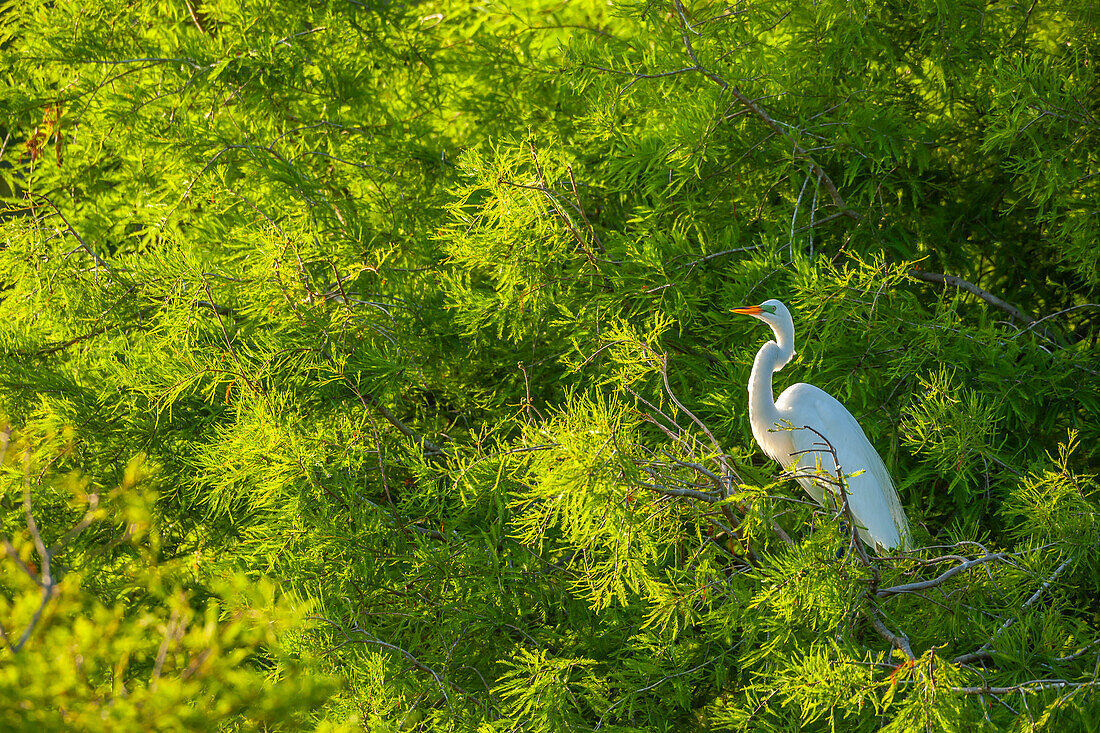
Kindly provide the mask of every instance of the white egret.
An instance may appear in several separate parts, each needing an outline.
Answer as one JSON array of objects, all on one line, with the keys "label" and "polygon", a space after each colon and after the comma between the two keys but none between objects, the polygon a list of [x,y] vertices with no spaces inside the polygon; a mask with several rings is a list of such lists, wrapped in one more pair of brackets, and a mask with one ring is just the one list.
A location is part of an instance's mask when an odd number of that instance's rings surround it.
[{"label": "white egret", "polygon": [[[856,420],[838,400],[815,386],[803,383],[791,385],[773,402],[772,375],[786,365],[794,355],[794,327],[791,314],[782,302],[772,299],[760,305],[734,308],[732,312],[752,316],[768,324],[777,340],[765,343],[756,355],[748,384],[750,421],[754,438],[765,453],[786,469],[795,471],[797,481],[817,503],[826,506],[826,492],[831,493],[840,507],[837,472],[845,476],[847,501],[860,536],[866,544],[877,551],[913,548],[908,521],[888,471]],[[836,462],[826,446],[822,438],[835,450]]]}]

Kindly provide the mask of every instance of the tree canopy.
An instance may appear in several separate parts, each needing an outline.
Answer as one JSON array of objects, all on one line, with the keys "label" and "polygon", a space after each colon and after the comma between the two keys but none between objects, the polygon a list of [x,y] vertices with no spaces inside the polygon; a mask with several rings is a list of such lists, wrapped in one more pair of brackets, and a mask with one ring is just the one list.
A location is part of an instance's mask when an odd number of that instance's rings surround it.
[{"label": "tree canopy", "polygon": [[[1100,717],[1100,496],[1096,479],[1100,423],[1100,10],[1085,2],[693,0],[473,3],[31,0],[0,7],[0,518],[0,722],[10,729],[497,731],[1089,730]],[[835,512],[818,507],[752,443],[744,385],[767,330],[728,308],[779,297],[795,313],[798,357],[776,376],[778,388],[806,380],[837,396],[857,418],[893,474],[919,546],[911,553],[867,556]]]}]

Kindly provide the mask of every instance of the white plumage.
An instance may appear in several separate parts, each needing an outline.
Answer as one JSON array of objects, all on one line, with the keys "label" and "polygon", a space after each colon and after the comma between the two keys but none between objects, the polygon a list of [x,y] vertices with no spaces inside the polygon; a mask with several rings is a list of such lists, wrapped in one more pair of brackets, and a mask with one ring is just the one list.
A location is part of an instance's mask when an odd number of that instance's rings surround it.
[{"label": "white plumage", "polygon": [[845,477],[848,503],[860,536],[866,544],[877,551],[913,548],[908,521],[888,471],[856,420],[840,402],[819,388],[802,382],[791,386],[773,403],[772,375],[788,363],[794,354],[794,328],[791,314],[781,301],[771,299],[760,305],[735,308],[733,312],[756,317],[771,326],[777,340],[763,344],[755,359],[748,386],[750,421],[754,438],[767,455],[796,474],[796,479],[815,501],[826,507],[826,490],[834,496],[839,508],[841,499],[837,493],[837,468],[832,455],[814,430],[821,434],[835,450],[840,470]]}]

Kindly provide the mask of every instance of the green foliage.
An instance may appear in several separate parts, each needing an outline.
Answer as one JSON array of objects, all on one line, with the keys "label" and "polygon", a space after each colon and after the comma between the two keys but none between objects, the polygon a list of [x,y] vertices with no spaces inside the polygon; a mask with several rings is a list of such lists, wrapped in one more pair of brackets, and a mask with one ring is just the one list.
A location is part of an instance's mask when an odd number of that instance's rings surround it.
[{"label": "green foliage", "polygon": [[[1100,714],[1096,674],[1100,637],[1097,464],[1100,441],[1100,238],[1096,74],[1100,19],[1088,3],[690,2],[561,3],[135,2],[18,2],[0,14],[0,408],[7,420],[0,533],[0,681],[4,727],[319,730],[1088,730]],[[776,378],[777,390],[804,379],[836,395],[857,418],[895,476],[920,549],[907,555],[863,558],[832,513],[815,506],[752,445],[744,387],[764,330],[727,312],[775,296],[795,313],[798,355]]]},{"label": "green foliage", "polygon": [[159,730],[211,729],[232,720],[241,731],[305,727],[336,688],[331,678],[317,673],[286,648],[284,637],[303,623],[303,607],[280,595],[271,580],[255,583],[239,573],[197,590],[184,563],[159,558],[159,534],[152,523],[155,475],[139,456],[130,461],[120,486],[107,490],[75,471],[55,473],[50,464],[63,465],[73,449],[71,431],[43,431],[44,426],[21,433],[3,432],[5,529],[16,530],[5,539],[6,558],[0,563],[0,622],[5,644],[0,675],[0,719],[6,729],[107,731],[155,726]]}]

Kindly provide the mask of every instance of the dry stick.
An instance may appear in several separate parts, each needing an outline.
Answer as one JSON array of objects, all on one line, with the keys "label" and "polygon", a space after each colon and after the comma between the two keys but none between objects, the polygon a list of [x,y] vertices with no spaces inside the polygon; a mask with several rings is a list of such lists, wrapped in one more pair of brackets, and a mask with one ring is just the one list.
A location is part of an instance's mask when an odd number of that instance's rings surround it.
[{"label": "dry stick", "polygon": [[[711,479],[721,492],[723,484],[723,479],[699,463],[683,461],[674,457],[662,448],[661,453],[674,463],[683,467],[692,469]],[[719,500],[717,497],[715,501]]]},{"label": "dry stick", "polygon": [[166,659],[169,646],[176,638],[180,622],[178,608],[173,608],[162,639],[155,661],[154,667],[151,674],[151,679],[150,688],[155,690],[157,680],[160,678],[164,663]]},{"label": "dry stick", "polygon": [[334,274],[343,304],[347,315],[350,319],[352,315],[350,307],[350,302],[343,286],[341,278],[334,262],[330,259],[328,259],[328,263]]},{"label": "dry stick", "polygon": [[[427,673],[433,678],[443,695],[449,708],[453,711],[453,707],[446,689],[448,685],[463,694],[468,694],[465,690],[451,682],[445,680],[433,669],[419,660],[410,652],[398,646],[375,637],[356,625],[352,627],[351,631],[360,634],[363,638],[353,638],[349,632],[337,623],[327,618],[319,616],[309,616],[306,620],[316,620],[326,622],[345,635],[346,643],[360,643],[377,645],[396,652],[406,659],[414,668]],[[328,651],[333,651],[344,644],[341,644]]]},{"label": "dry stick", "polygon": [[[867,592],[878,594],[877,586],[880,576],[878,567],[870,559],[858,534],[857,527],[848,499],[846,485],[835,449],[825,436],[811,426],[802,427],[815,433],[823,442],[826,451],[832,456],[836,470],[837,485],[841,493],[843,508],[850,527],[850,541],[855,548],[861,561],[873,573]],[[903,633],[896,634],[888,629],[878,616],[878,610],[870,603],[865,610],[865,614],[877,632],[895,648],[903,652],[909,661],[915,661],[916,657],[912,651],[908,637]]]},{"label": "dry stick", "polygon": [[185,3],[192,21],[197,28],[205,35],[209,35],[208,31],[203,26],[198,17],[194,8],[189,0],[185,0]]},{"label": "dry stick", "polygon": [[725,250],[708,254],[689,262],[677,266],[678,269],[687,268],[722,256],[744,252],[757,250],[761,248],[760,244],[751,246]]},{"label": "dry stick", "polygon": [[951,687],[951,691],[959,694],[974,695],[980,695],[989,694],[993,695],[1015,693],[1013,692],[1032,693],[1054,689],[1064,689],[1068,688],[1075,689],[1094,687],[1100,683],[1093,681],[1076,683],[1063,680],[1033,680],[1016,685],[1004,687],[990,687],[986,686],[968,687]]},{"label": "dry stick", "polygon": [[[709,428],[679,401],[672,391],[669,382],[667,368],[667,355],[661,355],[661,361],[663,382],[668,396],[704,433],[708,437],[717,453],[717,460],[724,473],[727,482],[734,477],[740,482],[740,477],[733,472],[726,459],[726,454]],[[723,486],[723,496],[728,494],[727,488]]]},{"label": "dry stick", "polygon": [[[664,391],[668,393],[669,399],[687,415],[703,432],[717,451],[717,461],[724,474],[724,481],[718,486],[724,497],[729,495],[729,480],[736,479],[739,484],[741,479],[726,460],[726,454],[709,428],[678,400],[672,392],[672,388],[669,384],[669,361],[668,354],[661,354],[661,378],[664,382]],[[794,546],[794,541],[778,523],[773,521],[770,526],[773,533],[787,544]],[[741,525],[727,506],[722,506],[722,512],[729,523],[736,529]],[[745,512],[745,506],[738,503],[738,507],[741,512]],[[753,559],[757,559],[750,546],[749,551]],[[744,542],[738,533],[737,538]]]},{"label": "dry stick", "polygon": [[47,551],[51,557],[72,539],[81,533],[85,529],[92,524],[95,519],[95,513],[98,507],[99,501],[99,496],[95,493],[88,495],[88,501],[89,507],[81,521],[77,524],[52,546]]},{"label": "dry stick", "polygon": [[204,273],[203,280],[204,288],[209,300],[209,304],[217,319],[225,342],[230,354],[237,365],[241,377],[255,394],[265,397],[267,396],[258,389],[257,385],[250,379],[232,344],[229,336],[221,313],[214,300],[209,284]]},{"label": "dry stick", "polygon": [[596,246],[602,254],[606,254],[606,251],[589,220],[581,202],[571,167],[567,165],[567,171],[576,203],[576,207],[583,219]]},{"label": "dry stick", "polygon": [[[574,236],[584,255],[594,269],[598,269],[594,255],[589,251],[587,244],[570,217],[558,203],[558,195],[553,192],[549,188],[535,149],[532,143],[531,148],[532,158],[542,186],[543,192],[553,209],[566,224]],[[573,188],[576,204],[572,207],[579,212],[586,223],[597,247],[603,252],[603,246],[596,237],[582,207],[573,178],[571,168],[569,168],[569,175]]]},{"label": "dry stick", "polygon": [[17,551],[11,543],[10,539],[6,537],[2,540],[5,551],[8,555],[33,582],[37,583],[38,579],[34,572],[20,557]]},{"label": "dry stick", "polygon": [[807,161],[812,171],[829,193],[834,203],[840,210],[840,214],[857,221],[860,217],[858,213],[848,208],[832,180],[826,172],[792,136],[761,107],[735,85],[731,85],[714,72],[701,65],[688,35],[688,29],[693,31],[687,21],[685,11],[681,0],[673,0],[681,21],[682,28],[681,37],[687,52],[694,65],[694,69],[700,72],[724,90],[730,93],[774,132],[789,141],[797,155]]},{"label": "dry stick", "polygon": [[1047,320],[1081,308],[1100,308],[1100,304],[1092,303],[1086,303],[1084,304],[1074,305],[1039,318],[1020,331],[1022,333],[1032,329],[1039,324]]},{"label": "dry stick", "polygon": [[[41,576],[37,577],[20,561],[19,563],[41,589],[42,593],[39,605],[18,641],[10,647],[13,653],[19,652],[32,634],[55,591],[56,583],[51,573],[50,554],[45,545],[32,512],[29,468],[30,462],[29,450],[24,450],[24,505],[28,530],[31,535],[41,563]],[[5,539],[6,548],[13,556],[18,557],[9,542]]]},{"label": "dry stick", "polygon": [[[94,520],[94,515],[100,499],[97,494],[89,494],[89,508],[84,518],[51,547],[46,547],[33,515],[30,488],[29,454],[24,452],[25,471],[24,506],[28,528],[41,562],[41,575],[37,576],[22,560],[8,538],[3,538],[3,546],[7,553],[16,563],[42,590],[42,597],[39,605],[20,638],[15,644],[11,643],[5,629],[0,625],[0,636],[13,654],[19,652],[30,637],[38,623],[46,607],[55,594],[58,585],[51,570],[51,558],[70,540],[87,528]],[[10,429],[0,430],[0,458],[6,454]]]},{"label": "dry stick", "polygon": [[638,483],[634,485],[644,488],[647,488],[665,496],[693,498],[708,503],[715,503],[717,500],[714,496],[702,491],[696,489],[668,487],[660,484]]}]

